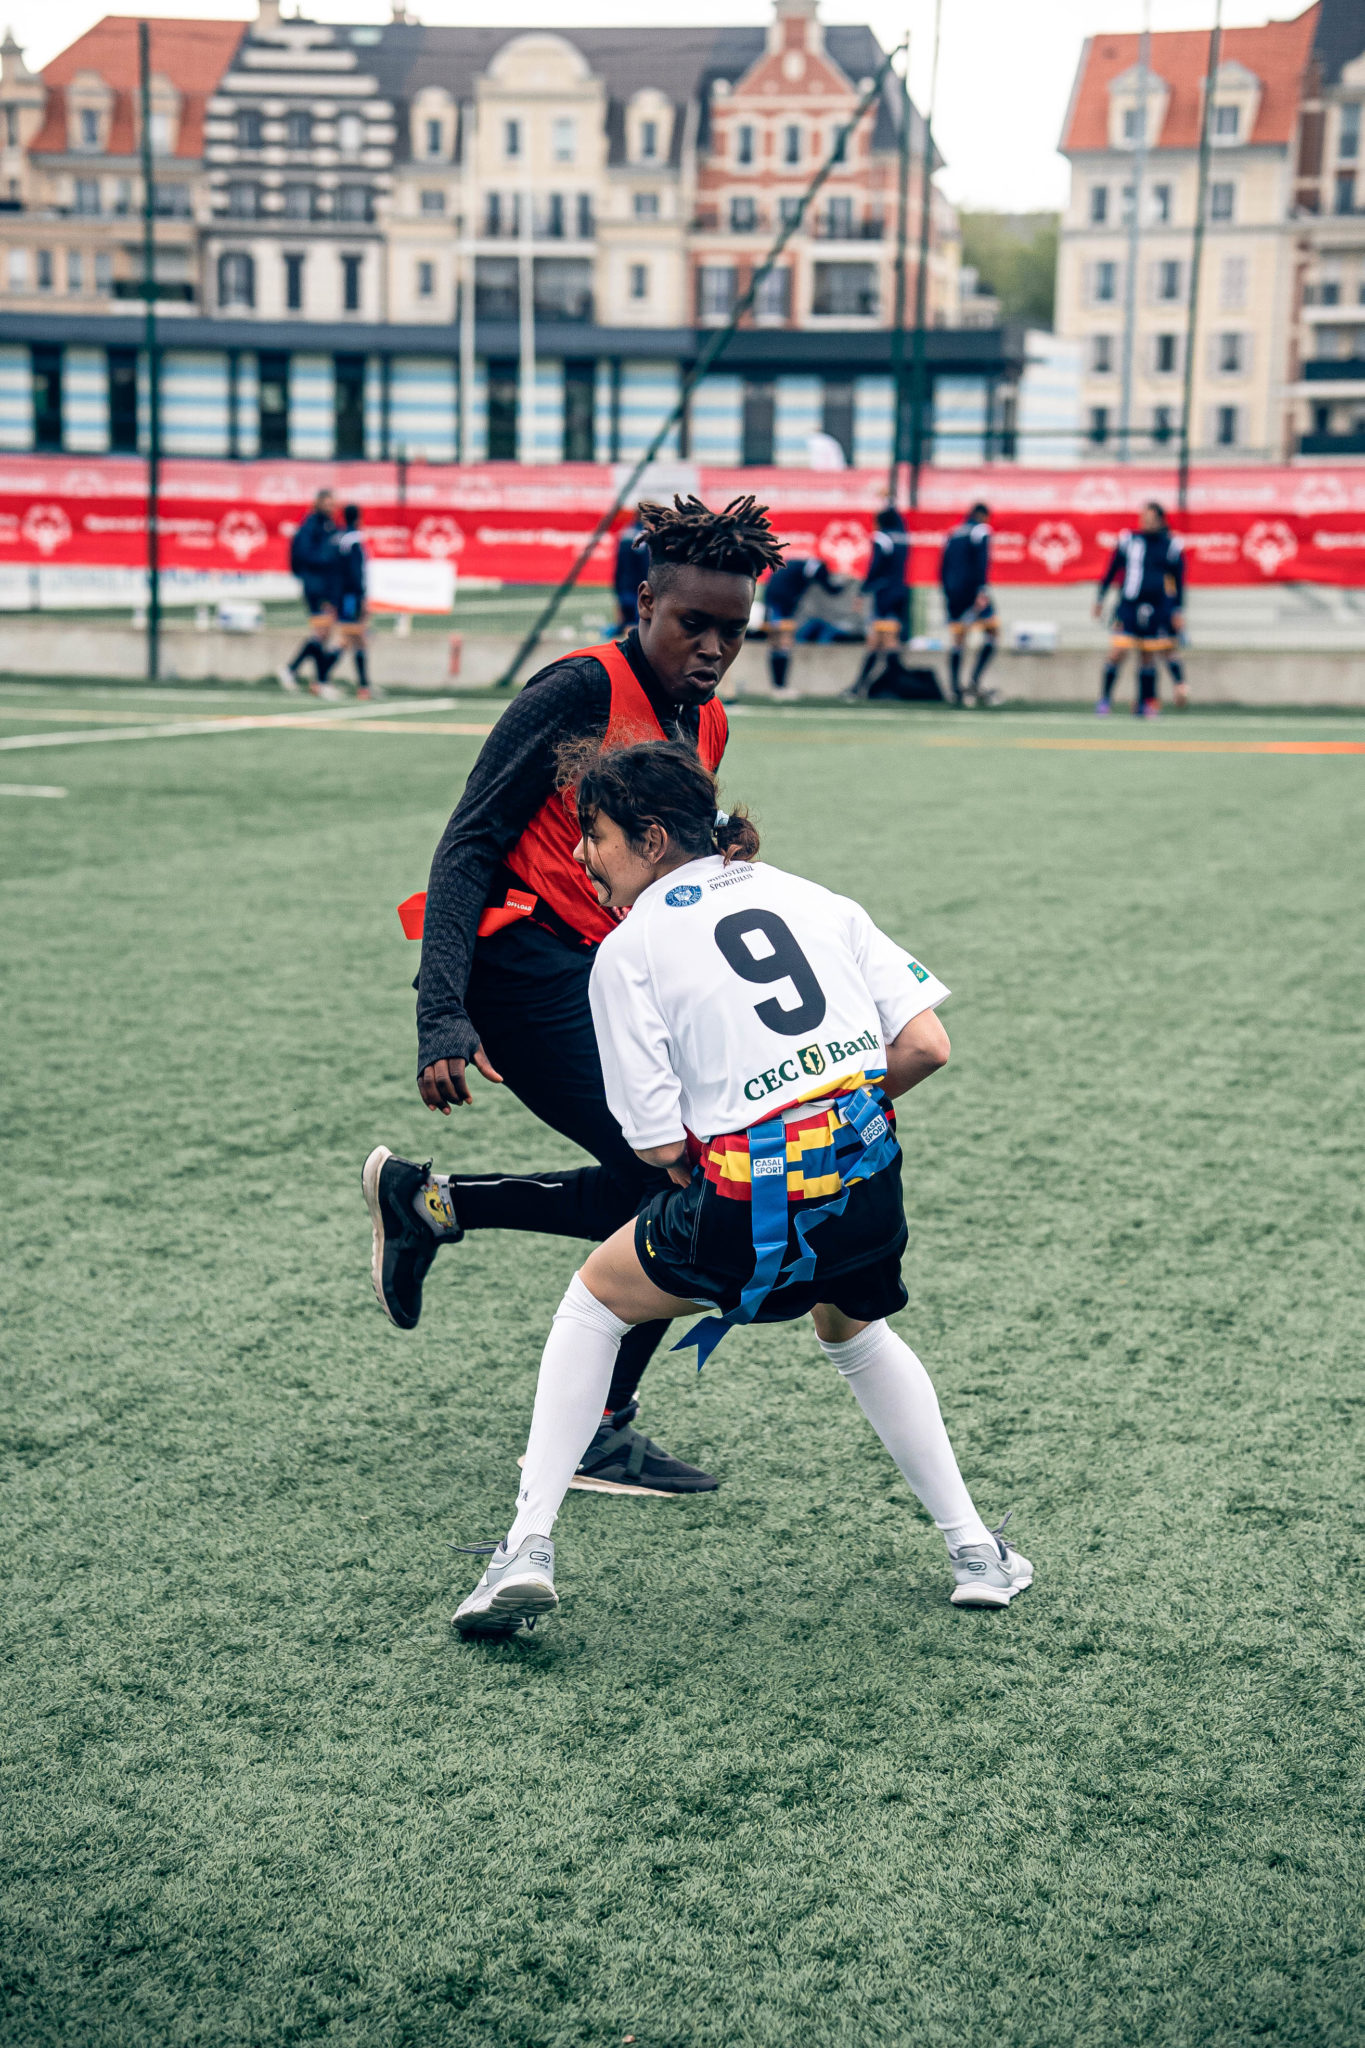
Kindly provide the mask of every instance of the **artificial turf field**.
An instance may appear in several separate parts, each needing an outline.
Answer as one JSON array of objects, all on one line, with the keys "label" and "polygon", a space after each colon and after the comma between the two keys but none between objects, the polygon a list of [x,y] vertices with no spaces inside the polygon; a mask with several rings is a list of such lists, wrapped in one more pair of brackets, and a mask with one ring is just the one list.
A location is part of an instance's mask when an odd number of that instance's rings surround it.
[{"label": "artificial turf field", "polygon": [[[3,1822],[0,2040],[30,2048],[331,2042],[388,2048],[635,2043],[1037,2048],[1126,2044],[1360,2043],[1362,2024],[1360,1165],[1364,757],[1229,752],[1254,741],[1365,739],[1365,720],[1169,718],[1139,751],[1054,745],[1098,735],[1080,716],[752,709],[736,719],[725,788],[756,808],[769,856],[853,894],[951,983],[952,1063],[904,1106],[910,1231],[904,1332],[932,1370],[967,1478],[989,1518],[1009,1508],[1039,1580],[1004,1614],[954,1611],[942,1547],[803,1325],[735,1333],[698,1380],[688,1355],[662,1356],[645,1383],[648,1430],[722,1476],[718,1493],[688,1502],[570,1496],[558,1527],[561,1615],[510,1647],[461,1646],[447,1621],[479,1565],[446,1549],[506,1527],[543,1334],[576,1257],[568,1242],[488,1236],[441,1254],[414,1337],[391,1330],[372,1301],[359,1165],[373,1142],[473,1169],[560,1164],[569,1150],[496,1090],[439,1126],[415,1097],[410,949],[392,907],[415,887],[480,741],[475,733],[397,728],[487,721],[471,703],[322,732],[285,728],[0,753],[0,782],[66,787],[65,799],[0,796],[0,960],[4,997]],[[279,698],[0,689],[0,735],[43,734],[281,707]]]}]

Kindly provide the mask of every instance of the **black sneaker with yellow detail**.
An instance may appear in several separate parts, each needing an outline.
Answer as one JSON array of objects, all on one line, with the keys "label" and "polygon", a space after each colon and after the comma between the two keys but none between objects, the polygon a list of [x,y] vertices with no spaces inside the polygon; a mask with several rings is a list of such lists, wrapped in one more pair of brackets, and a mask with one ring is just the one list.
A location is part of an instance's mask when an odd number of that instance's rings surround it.
[{"label": "black sneaker with yellow detail", "polygon": [[372,1280],[376,1297],[391,1322],[405,1331],[416,1327],[421,1315],[423,1282],[441,1244],[458,1242],[463,1236],[446,1188],[430,1171],[430,1162],[421,1165],[400,1158],[379,1145],[368,1156],[362,1172],[362,1185],[372,1224]]}]

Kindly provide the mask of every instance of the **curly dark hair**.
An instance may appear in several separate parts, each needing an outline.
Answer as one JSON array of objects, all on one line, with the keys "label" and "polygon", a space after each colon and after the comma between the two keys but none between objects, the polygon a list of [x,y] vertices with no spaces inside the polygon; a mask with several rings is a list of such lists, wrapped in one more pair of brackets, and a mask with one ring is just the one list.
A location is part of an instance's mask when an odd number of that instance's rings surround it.
[{"label": "curly dark hair", "polygon": [[780,566],[784,549],[775,536],[765,508],[752,495],[734,499],[721,511],[712,511],[694,496],[675,496],[671,507],[645,502],[638,510],[650,559],[650,583],[657,588],[661,568],[666,582],[671,567],[693,566],[746,576],[756,581],[766,570]]},{"label": "curly dark hair", "polygon": [[587,742],[567,745],[560,754],[560,787],[573,789],[580,828],[586,833],[599,813],[615,821],[635,848],[640,848],[650,822],[659,823],[678,852],[693,860],[719,852],[726,859],[755,860],[759,849],[758,831],[742,805],[726,815],[719,808],[716,780],[692,747],[681,741],[655,741],[610,749]]}]

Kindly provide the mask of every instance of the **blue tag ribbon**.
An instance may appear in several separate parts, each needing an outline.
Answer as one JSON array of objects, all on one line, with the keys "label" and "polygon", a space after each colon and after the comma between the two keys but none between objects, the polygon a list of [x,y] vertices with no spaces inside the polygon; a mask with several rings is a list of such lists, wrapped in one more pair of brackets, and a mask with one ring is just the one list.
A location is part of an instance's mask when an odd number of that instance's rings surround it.
[{"label": "blue tag ribbon", "polygon": [[751,1185],[751,1225],[755,1258],[754,1270],[736,1307],[725,1315],[702,1318],[673,1348],[698,1347],[698,1373],[729,1329],[755,1319],[771,1291],[780,1286],[809,1283],[815,1276],[816,1256],[809,1245],[809,1232],[826,1219],[843,1213],[851,1186],[894,1163],[897,1147],[878,1092],[863,1086],[838,1106],[842,1124],[835,1141],[836,1165],[842,1184],[838,1197],[802,1208],[794,1222],[801,1253],[783,1269],[782,1262],[788,1241],[787,1138],[785,1118],[778,1117],[750,1127],[748,1135]]}]

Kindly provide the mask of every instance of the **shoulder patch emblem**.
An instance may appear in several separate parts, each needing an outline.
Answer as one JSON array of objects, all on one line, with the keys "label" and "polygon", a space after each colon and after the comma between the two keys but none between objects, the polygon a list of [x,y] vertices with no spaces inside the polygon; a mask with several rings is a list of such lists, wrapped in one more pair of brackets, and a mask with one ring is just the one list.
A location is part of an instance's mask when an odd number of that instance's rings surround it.
[{"label": "shoulder patch emblem", "polygon": [[665,899],[666,904],[672,907],[690,907],[701,900],[702,890],[698,885],[680,885],[667,892]]}]

